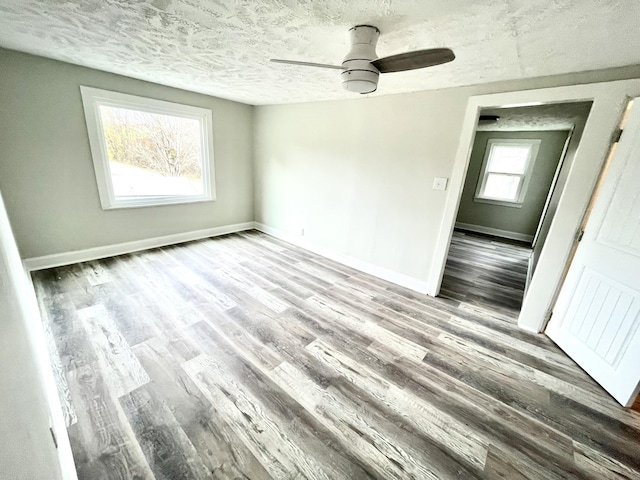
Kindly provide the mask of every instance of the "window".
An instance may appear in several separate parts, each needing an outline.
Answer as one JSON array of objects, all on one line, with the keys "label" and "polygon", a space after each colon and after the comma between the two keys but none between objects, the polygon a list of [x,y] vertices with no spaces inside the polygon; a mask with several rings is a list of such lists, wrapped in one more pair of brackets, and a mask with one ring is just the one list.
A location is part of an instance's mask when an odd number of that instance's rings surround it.
[{"label": "window", "polygon": [[212,115],[211,110],[81,86],[81,91],[100,200],[103,209],[136,207],[215,200],[213,168],[213,150]]},{"label": "window", "polygon": [[541,140],[530,140],[524,139],[513,140],[489,139],[487,145],[474,200],[478,202],[490,203],[507,206],[520,207],[524,200]]}]

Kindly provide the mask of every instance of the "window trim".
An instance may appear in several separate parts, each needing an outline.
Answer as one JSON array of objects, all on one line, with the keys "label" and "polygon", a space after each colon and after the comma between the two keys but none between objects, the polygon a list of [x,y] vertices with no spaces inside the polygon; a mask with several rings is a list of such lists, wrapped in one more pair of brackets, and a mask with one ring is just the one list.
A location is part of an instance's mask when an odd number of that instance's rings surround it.
[{"label": "window trim", "polygon": [[[100,201],[104,210],[202,202],[216,200],[213,145],[212,113],[209,109],[127,94],[84,86],[80,86],[82,101]],[[99,106],[107,106],[134,109],[147,112],[194,119],[200,122],[201,134],[203,194],[189,196],[181,195],[160,195],[156,196],[115,198],[102,120]]]},{"label": "window trim", "polygon": [[[541,139],[510,139],[490,138],[487,143],[474,197],[475,202],[491,204],[517,208],[521,208],[524,202],[529,185],[541,142]],[[482,195],[489,174],[488,170],[489,160],[494,147],[502,145],[511,146],[529,146],[529,154],[526,161],[525,170],[523,174],[513,174],[513,176],[521,176],[523,180],[520,184],[517,196],[515,200],[498,199]]]}]

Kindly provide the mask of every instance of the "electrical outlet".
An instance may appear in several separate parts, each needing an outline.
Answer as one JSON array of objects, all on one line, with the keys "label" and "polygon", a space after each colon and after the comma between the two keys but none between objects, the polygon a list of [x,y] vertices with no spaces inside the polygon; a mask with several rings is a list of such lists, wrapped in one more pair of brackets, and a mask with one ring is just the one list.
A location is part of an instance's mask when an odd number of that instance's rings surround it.
[{"label": "electrical outlet", "polygon": [[305,230],[304,228],[300,228],[299,233],[300,236],[304,236],[305,234]]}]

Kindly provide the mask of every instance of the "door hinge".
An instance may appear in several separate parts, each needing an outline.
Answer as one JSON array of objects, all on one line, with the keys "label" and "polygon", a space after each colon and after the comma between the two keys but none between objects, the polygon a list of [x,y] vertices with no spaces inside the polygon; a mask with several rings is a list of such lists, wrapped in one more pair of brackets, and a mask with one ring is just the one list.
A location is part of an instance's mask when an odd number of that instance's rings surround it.
[{"label": "door hinge", "polygon": [[576,241],[579,242],[582,240],[585,232],[584,233],[584,229],[580,229],[577,233],[576,237]]},{"label": "door hinge", "polygon": [[618,143],[620,140],[621,136],[623,132],[623,129],[618,129],[613,133],[612,143]]},{"label": "door hinge", "polygon": [[52,427],[49,428],[54,445],[57,450],[58,448],[58,444],[56,436],[54,431]]}]

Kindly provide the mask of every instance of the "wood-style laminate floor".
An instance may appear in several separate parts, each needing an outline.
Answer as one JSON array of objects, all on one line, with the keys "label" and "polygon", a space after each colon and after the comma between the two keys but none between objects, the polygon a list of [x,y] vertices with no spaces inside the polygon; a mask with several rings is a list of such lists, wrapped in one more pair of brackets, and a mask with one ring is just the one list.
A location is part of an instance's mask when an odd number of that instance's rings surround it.
[{"label": "wood-style laminate floor", "polygon": [[441,296],[499,311],[516,319],[521,309],[527,274],[528,265],[531,249],[523,243],[456,230],[453,235],[441,289]]},{"label": "wood-style laminate floor", "polygon": [[545,337],[517,330],[512,316],[473,302],[426,297],[350,269],[256,232],[248,232],[34,273],[33,277],[50,342],[51,356],[68,420],[68,430],[80,479],[196,479],[219,478],[409,479],[492,478],[579,479],[640,478],[640,413],[621,408]]}]

